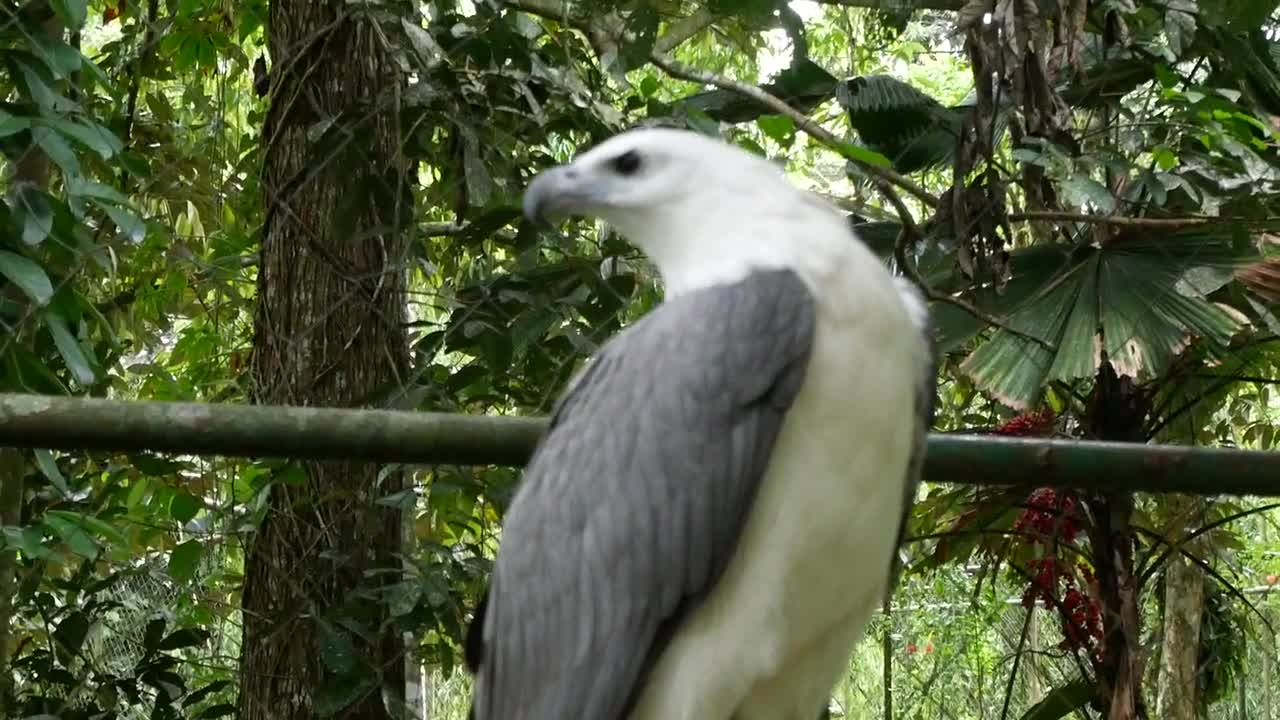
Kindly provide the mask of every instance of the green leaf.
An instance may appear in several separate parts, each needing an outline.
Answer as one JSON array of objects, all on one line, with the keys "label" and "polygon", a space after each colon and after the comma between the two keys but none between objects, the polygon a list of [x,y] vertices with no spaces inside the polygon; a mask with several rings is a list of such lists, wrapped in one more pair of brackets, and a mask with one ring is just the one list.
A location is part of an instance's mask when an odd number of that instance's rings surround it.
[{"label": "green leaf", "polygon": [[1115,198],[1109,190],[1100,183],[1084,175],[1075,175],[1062,183],[1062,188],[1069,203],[1081,207],[1092,204],[1098,212],[1106,214],[1114,211],[1116,204]]},{"label": "green leaf", "polygon": [[57,13],[63,20],[69,31],[78,32],[84,25],[87,18],[87,0],[51,0],[51,4]]},{"label": "green leaf", "polygon": [[1230,226],[1128,238],[1099,248],[1080,249],[1069,259],[1060,251],[1044,245],[1011,253],[1012,276],[1003,295],[1003,315],[1009,328],[1041,338],[1054,346],[1053,350],[1001,328],[962,362],[961,369],[976,385],[1010,407],[1028,408],[1047,380],[1069,380],[1094,374],[1100,356],[1096,331],[1100,326],[1106,343],[1103,349],[1119,374],[1147,380],[1165,371],[1192,338],[1204,338],[1212,348],[1224,348],[1239,324],[1185,280],[1190,269],[1204,267],[1236,268],[1257,255],[1250,247],[1236,245]]},{"label": "green leaf", "polygon": [[210,635],[208,631],[198,628],[182,628],[165,637],[157,646],[159,650],[168,651],[200,646],[209,640]]},{"label": "green leaf", "polygon": [[35,449],[33,451],[38,467],[45,476],[64,497],[69,495],[69,488],[65,477],[58,467],[50,451],[46,449]]},{"label": "green leaf", "polygon": [[168,566],[168,572],[177,582],[187,582],[193,577],[203,551],[203,546],[196,540],[189,540],[175,547],[170,555]]},{"label": "green leaf", "polygon": [[22,241],[29,246],[34,246],[40,244],[51,234],[54,224],[52,207],[45,193],[35,186],[28,184],[20,188],[16,195],[18,203],[18,216],[22,223]]},{"label": "green leaf", "polygon": [[44,524],[48,527],[77,554],[90,560],[96,559],[99,552],[98,546],[93,538],[85,529],[78,514],[65,511],[50,510],[45,513]]},{"label": "green leaf", "polygon": [[36,33],[28,36],[32,42],[32,48],[34,53],[45,65],[51,72],[55,78],[66,78],[81,70],[85,64],[84,59],[80,52],[63,41],[62,36],[51,37],[40,33]]},{"label": "green leaf", "polygon": [[31,127],[31,123],[28,118],[14,115],[4,110],[0,110],[0,138],[7,137],[18,133]]},{"label": "green leaf", "polygon": [[113,525],[97,517],[90,515],[80,515],[79,520],[83,527],[96,533],[100,536],[120,547],[127,547],[129,542],[123,533]]},{"label": "green leaf", "polygon": [[53,312],[45,312],[44,317],[59,353],[78,383],[85,386],[92,384],[97,377],[92,364],[83,347],[68,327],[64,317]]},{"label": "green leaf", "polygon": [[123,208],[96,198],[91,198],[95,205],[103,209],[118,227],[132,242],[137,243],[144,239],[146,230],[144,221],[131,210]]},{"label": "green leaf", "polygon": [[75,176],[80,174],[81,170],[77,156],[75,152],[62,136],[47,126],[37,125],[32,128],[31,132],[33,140],[66,175]]},{"label": "green leaf", "polygon": [[199,703],[218,691],[231,685],[231,681],[225,679],[214,681],[205,686],[190,693],[183,701],[183,707],[189,707]]},{"label": "green leaf", "polygon": [[889,159],[880,153],[855,145],[846,143],[842,145],[840,149],[843,155],[851,159],[870,165],[889,168],[893,165]]},{"label": "green leaf", "polygon": [[1088,703],[1095,693],[1095,687],[1093,683],[1083,679],[1078,679],[1068,684],[1051,690],[1044,698],[1029,709],[1022,715],[1021,720],[1060,720]]},{"label": "green leaf", "polygon": [[163,638],[166,625],[166,620],[162,617],[151,620],[147,625],[144,632],[143,645],[146,650],[150,652],[157,650],[159,644]]},{"label": "green leaf", "polygon": [[38,305],[43,306],[49,303],[53,294],[53,286],[48,276],[38,264],[27,258],[8,251],[0,250],[0,274],[19,288]]},{"label": "green leaf", "polygon": [[[929,95],[902,81],[887,75],[870,75],[853,78],[836,86],[836,98],[845,109],[850,123],[864,146],[886,158],[884,163],[874,163],[893,167],[900,172],[914,172],[932,167],[949,160],[954,151],[963,116],[961,111],[945,107]],[[997,117],[998,128],[1003,131],[1003,115]]]},{"label": "green leaf", "polygon": [[315,701],[315,712],[322,717],[329,717],[337,714],[348,707],[374,689],[375,685],[374,678],[366,676],[357,677],[340,675],[327,683]]},{"label": "green leaf", "polygon": [[356,651],[349,637],[331,622],[321,619],[318,623],[318,636],[321,659],[332,672],[338,675],[348,675],[357,667]]},{"label": "green leaf", "polygon": [[54,628],[53,636],[62,650],[73,656],[78,655],[88,634],[91,624],[89,617],[83,612],[78,610],[70,613]]},{"label": "green leaf", "polygon": [[647,75],[640,80],[639,89],[641,94],[646,97],[650,97],[656,94],[660,88],[660,84],[656,77],[652,75]]},{"label": "green leaf", "polygon": [[24,84],[31,98],[43,110],[52,114],[67,113],[75,110],[74,103],[51,88],[39,71],[23,60],[14,57],[13,62],[18,68]]},{"label": "green leaf", "polygon": [[780,145],[787,146],[793,141],[795,126],[791,118],[785,115],[764,115],[757,119],[757,124],[764,133]]},{"label": "green leaf", "polygon": [[641,5],[629,15],[626,26],[631,41],[619,49],[618,58],[623,65],[622,70],[628,70],[645,66],[648,62],[656,40],[660,23],[660,17],[657,11],[648,5]]},{"label": "green leaf", "polygon": [[123,149],[123,143],[109,130],[97,124],[86,124],[63,118],[50,118],[44,121],[56,131],[73,139],[96,153],[104,159],[108,159]]},{"label": "green leaf", "polygon": [[194,518],[201,508],[200,500],[185,490],[178,490],[171,500],[169,509],[170,515],[177,523],[184,524]]}]

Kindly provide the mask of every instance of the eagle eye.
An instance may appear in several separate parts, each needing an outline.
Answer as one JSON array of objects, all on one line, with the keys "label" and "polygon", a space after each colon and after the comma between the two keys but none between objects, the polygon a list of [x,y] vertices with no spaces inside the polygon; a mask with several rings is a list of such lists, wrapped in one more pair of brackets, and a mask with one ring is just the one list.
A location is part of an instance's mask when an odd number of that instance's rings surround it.
[{"label": "eagle eye", "polygon": [[610,167],[619,174],[625,176],[629,176],[635,174],[639,169],[641,165],[641,159],[639,154],[634,150],[629,150],[613,158],[610,162]]}]

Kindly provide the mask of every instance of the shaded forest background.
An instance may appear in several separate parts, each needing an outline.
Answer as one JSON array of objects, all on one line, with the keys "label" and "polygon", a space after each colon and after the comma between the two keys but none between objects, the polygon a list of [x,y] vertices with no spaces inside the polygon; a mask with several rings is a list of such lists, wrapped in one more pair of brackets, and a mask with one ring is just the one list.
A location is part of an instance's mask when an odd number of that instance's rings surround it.
[{"label": "shaded forest background", "polygon": [[[837,204],[884,261],[928,290],[941,360],[937,430],[1276,449],[1280,331],[1280,17],[1275,0],[630,0],[430,0],[0,0],[0,144],[5,156],[0,233],[0,391],[135,399],[390,408],[489,414],[542,414],[583,358],[661,298],[651,267],[607,227],[577,221],[551,232],[520,221],[519,196],[533,174],[614,133],[639,124],[666,124],[716,135],[782,163],[795,180]],[[465,718],[467,686],[458,644],[499,539],[495,533],[519,472],[508,468],[398,466],[0,449],[0,718]],[[913,514],[904,584],[856,653],[831,703],[835,716],[923,718],[1278,718],[1275,631],[1280,550],[1276,505],[1249,498],[1034,491],[928,484]]]}]

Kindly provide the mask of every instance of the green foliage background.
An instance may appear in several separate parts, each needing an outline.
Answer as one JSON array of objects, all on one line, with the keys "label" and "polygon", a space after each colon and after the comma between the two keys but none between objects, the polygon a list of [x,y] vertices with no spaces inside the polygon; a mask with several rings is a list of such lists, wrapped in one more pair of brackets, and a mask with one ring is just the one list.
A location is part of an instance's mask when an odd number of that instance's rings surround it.
[{"label": "green foliage background", "polygon": [[[544,412],[582,359],[661,297],[652,268],[609,229],[578,221],[549,234],[519,222],[519,193],[533,174],[635,123],[661,122],[716,134],[785,164],[788,174],[849,212],[864,239],[900,271],[902,259],[942,298],[933,304],[942,363],[938,431],[987,430],[1033,408],[1051,409],[1054,435],[1089,436],[1100,419],[1091,411],[1103,355],[1149,399],[1135,439],[1274,450],[1276,442],[1280,269],[1274,261],[1280,204],[1280,26],[1275,3],[1258,0],[1095,1],[1071,24],[1045,92],[1062,101],[1051,132],[1028,132],[1027,88],[1002,84],[985,108],[963,34],[988,12],[1009,31],[989,50],[1005,60],[1026,49],[1013,29],[1076,4],[929,1],[913,12],[876,2],[558,3],[436,0],[412,5],[348,2],[346,22],[379,23],[404,72],[399,108],[421,183],[409,231],[412,376],[366,404],[407,409],[504,414]],[[7,160],[0,211],[0,391],[143,399],[246,402],[261,228],[273,206],[260,184],[274,59],[264,55],[267,0],[32,0],[0,3],[0,146]],[[234,713],[244,544],[261,523],[272,486],[299,482],[301,469],[284,462],[39,451],[0,454],[4,563],[0,567],[0,617],[11,629],[0,650],[14,677],[0,688],[9,716],[215,718]],[[909,548],[914,571],[853,659],[834,703],[853,718],[882,714],[888,664],[899,716],[1059,718],[1091,697],[1100,668],[1060,650],[1052,612],[1022,613],[1019,567],[1032,551],[1011,529],[1025,497],[938,484],[922,492]],[[1202,644],[1204,701],[1215,717],[1274,717],[1274,578],[1280,567],[1274,510],[1253,499],[1220,498],[1190,521],[1158,497],[1138,497],[1131,524],[1149,582],[1141,599],[1148,648],[1159,647],[1163,547],[1220,519],[1195,550],[1210,589]],[[414,489],[369,501],[409,508],[404,577],[384,597],[428,674],[432,717],[465,717],[466,677],[456,671],[460,637],[498,541],[496,530],[518,474],[505,468],[411,467]],[[837,147],[738,92],[672,77],[650,62],[653,52],[719,77],[766,89],[831,133]],[[913,238],[874,168],[890,168],[942,202],[901,193],[921,232]],[[334,668],[349,664],[350,642],[337,628],[319,651]],[[358,141],[316,163],[368,163]],[[957,139],[976,127],[989,153]],[[1155,660],[1144,691],[1155,708]],[[1120,217],[1101,224],[1076,215]]]}]

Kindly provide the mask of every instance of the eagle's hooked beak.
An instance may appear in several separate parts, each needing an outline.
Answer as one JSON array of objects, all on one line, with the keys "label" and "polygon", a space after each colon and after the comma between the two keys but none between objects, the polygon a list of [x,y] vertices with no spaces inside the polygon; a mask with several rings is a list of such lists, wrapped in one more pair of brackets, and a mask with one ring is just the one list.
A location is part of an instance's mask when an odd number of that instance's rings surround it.
[{"label": "eagle's hooked beak", "polygon": [[554,223],[574,214],[582,213],[596,207],[602,198],[602,189],[598,182],[594,181],[579,167],[572,163],[552,168],[541,173],[530,183],[523,197],[523,214],[529,221]]}]

